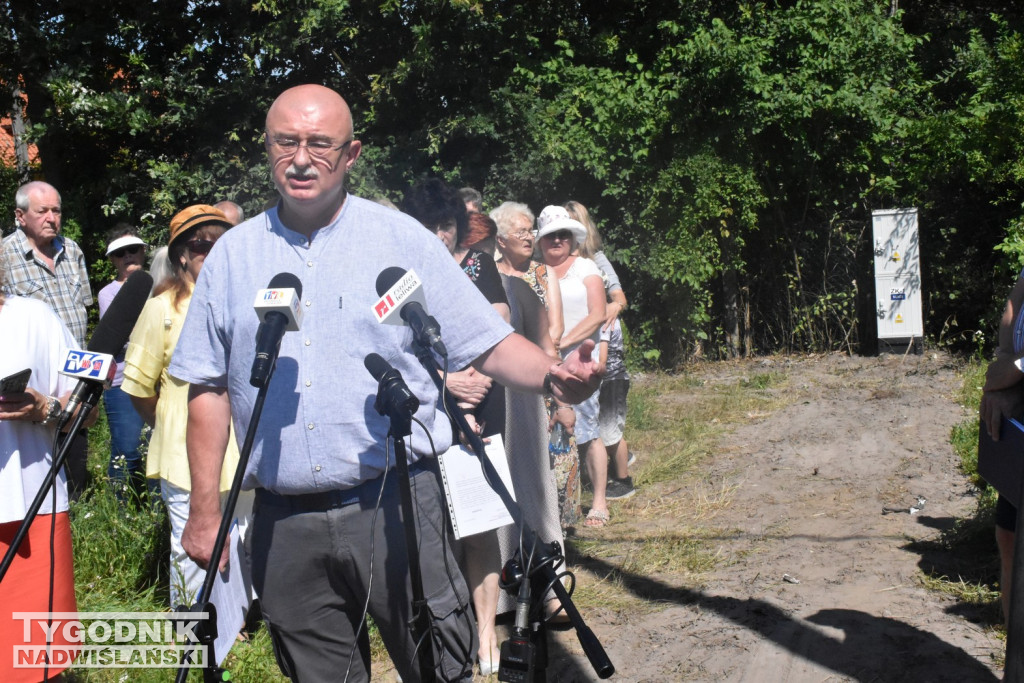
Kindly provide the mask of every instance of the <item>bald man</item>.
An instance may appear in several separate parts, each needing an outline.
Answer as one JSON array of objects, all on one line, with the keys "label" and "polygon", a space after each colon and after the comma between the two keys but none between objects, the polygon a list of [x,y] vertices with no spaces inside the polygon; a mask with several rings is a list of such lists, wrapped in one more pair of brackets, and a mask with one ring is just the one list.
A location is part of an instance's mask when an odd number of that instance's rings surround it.
[{"label": "bald man", "polygon": [[[467,587],[452,556],[432,444],[441,453],[451,445],[452,431],[429,375],[414,357],[412,334],[405,326],[379,325],[373,315],[378,273],[389,265],[415,271],[421,278],[428,308],[441,324],[452,370],[472,366],[517,390],[541,392],[546,389],[572,403],[592,393],[599,382],[589,351],[555,367],[542,350],[511,331],[458,267],[440,241],[409,216],[346,193],[345,176],[362,153],[347,104],[336,92],[316,84],[289,88],[274,101],[266,117],[266,152],[280,200],[274,207],[225,233],[207,256],[170,369],[171,375],[191,383],[187,445],[192,481],[191,514],[182,539],[185,549],[199,564],[209,563],[220,518],[218,479],[231,418],[239,435],[247,432],[257,392],[249,383],[259,319],[251,311],[253,295],[281,271],[295,274],[302,283],[302,329],[284,335],[242,486],[257,491],[251,533],[252,575],[283,672],[301,681],[335,681],[351,663],[350,681],[370,680],[370,656],[365,627],[358,634],[365,604],[403,681],[421,681],[411,622],[414,615],[404,525],[413,523],[419,540],[422,582],[431,620],[436,678],[470,681],[476,634]],[[416,521],[401,520],[393,450],[386,445],[390,422],[372,409],[378,386],[363,365],[371,352],[387,358],[422,403],[415,415],[418,425],[407,445]]]},{"label": "bald man", "polygon": [[220,210],[228,219],[232,226],[237,225],[244,221],[244,211],[240,205],[230,200],[223,200],[214,204],[214,208]]}]

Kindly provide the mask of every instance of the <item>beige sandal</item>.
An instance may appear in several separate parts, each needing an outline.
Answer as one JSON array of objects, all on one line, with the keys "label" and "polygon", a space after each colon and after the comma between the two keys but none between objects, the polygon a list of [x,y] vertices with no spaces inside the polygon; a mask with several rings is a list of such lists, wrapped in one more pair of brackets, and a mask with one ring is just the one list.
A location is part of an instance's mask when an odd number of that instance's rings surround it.
[{"label": "beige sandal", "polygon": [[588,513],[584,522],[584,525],[588,527],[603,527],[608,524],[610,518],[607,510],[601,510],[591,509]]}]

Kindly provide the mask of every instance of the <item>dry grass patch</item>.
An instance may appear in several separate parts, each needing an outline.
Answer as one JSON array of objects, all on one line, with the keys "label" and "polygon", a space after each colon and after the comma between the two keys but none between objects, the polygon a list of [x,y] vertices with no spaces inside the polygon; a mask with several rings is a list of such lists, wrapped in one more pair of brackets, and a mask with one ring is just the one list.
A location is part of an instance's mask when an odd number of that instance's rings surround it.
[{"label": "dry grass patch", "polygon": [[631,392],[626,437],[634,451],[646,455],[634,478],[638,484],[646,486],[682,478],[710,453],[727,425],[745,420],[765,418],[787,401],[779,389],[785,388],[787,376],[779,371],[737,376],[724,383],[705,384],[687,376],[652,375],[635,384]]},{"label": "dry grass patch", "polygon": [[[636,610],[638,602],[648,604],[652,610],[677,584],[692,587],[700,584],[704,574],[711,570],[722,559],[712,537],[717,537],[718,530],[693,527],[676,527],[639,535],[627,532],[616,535],[610,526],[600,538],[574,539],[572,565],[578,583],[586,588],[574,593],[573,600],[581,610],[589,609]],[[663,580],[649,581],[656,576]]]},{"label": "dry grass patch", "polygon": [[625,518],[639,520],[646,520],[659,518],[688,519],[694,522],[710,522],[721,511],[729,507],[741,483],[723,483],[716,489],[712,489],[707,482],[701,480],[695,483],[689,483],[663,490],[652,496],[635,497],[615,506],[613,512],[619,513],[613,516],[617,522]]},{"label": "dry grass patch", "polygon": [[741,486],[742,482],[730,483],[722,482],[717,489],[711,491],[706,484],[699,485],[695,494],[694,512],[693,517],[695,521],[710,521],[721,511],[730,507],[738,490]]},{"label": "dry grass patch", "polygon": [[967,581],[960,576],[955,579],[945,576],[934,576],[919,571],[916,577],[920,584],[925,588],[952,596],[961,602],[973,605],[986,607],[992,611],[990,615],[995,623],[999,621],[999,610],[1000,592],[982,584]]},{"label": "dry grass patch", "polygon": [[731,424],[762,419],[798,397],[788,389],[785,371],[745,372],[737,365],[727,377],[718,376],[708,380],[685,373],[681,375],[653,375],[637,378],[630,392],[626,439],[640,458],[633,475],[639,493],[629,500],[611,503],[612,523],[601,529],[577,528],[578,535],[569,539],[569,562],[584,589],[573,595],[581,608],[602,609],[637,609],[638,600],[654,609],[675,586],[699,586],[704,575],[720,563],[733,561],[724,550],[722,538],[736,533],[708,525],[720,512],[731,505],[742,482],[708,484],[698,466],[716,449],[720,437]]}]

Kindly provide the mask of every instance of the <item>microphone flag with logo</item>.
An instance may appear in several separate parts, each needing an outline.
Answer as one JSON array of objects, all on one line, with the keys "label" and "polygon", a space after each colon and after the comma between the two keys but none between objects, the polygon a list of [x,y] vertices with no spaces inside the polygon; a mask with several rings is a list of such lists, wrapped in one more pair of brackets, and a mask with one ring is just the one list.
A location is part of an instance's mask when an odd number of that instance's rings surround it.
[{"label": "microphone flag with logo", "polygon": [[254,304],[254,308],[261,322],[256,335],[256,352],[251,369],[250,384],[258,388],[262,387],[268,382],[278,356],[284,331],[297,331],[301,324],[302,311],[300,305],[302,290],[302,283],[296,275],[283,271],[272,278],[267,289],[258,290]]},{"label": "microphone flag with logo", "polygon": [[399,267],[388,267],[379,274],[376,281],[376,291],[380,298],[373,307],[374,314],[379,323],[400,325],[407,324],[412,328],[416,341],[423,346],[430,348],[442,358],[448,358],[448,352],[442,340],[438,321],[427,313],[422,283],[414,271],[407,271]]}]

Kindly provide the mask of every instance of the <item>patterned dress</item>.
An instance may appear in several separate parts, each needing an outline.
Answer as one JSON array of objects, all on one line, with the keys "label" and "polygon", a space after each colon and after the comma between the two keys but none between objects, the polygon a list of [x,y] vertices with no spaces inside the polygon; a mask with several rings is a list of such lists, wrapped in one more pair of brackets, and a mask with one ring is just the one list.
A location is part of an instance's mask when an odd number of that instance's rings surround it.
[{"label": "patterned dress", "polygon": [[[552,464],[558,496],[561,525],[563,529],[576,526],[582,516],[581,497],[580,462],[576,441],[572,436],[568,452],[554,455]],[[529,268],[521,277],[527,282],[547,307],[545,281],[547,277],[547,266],[537,261],[531,261]],[[550,399],[546,399],[549,413],[552,408]]]}]

